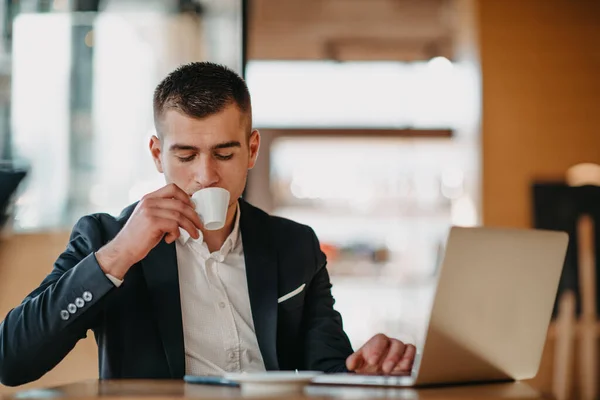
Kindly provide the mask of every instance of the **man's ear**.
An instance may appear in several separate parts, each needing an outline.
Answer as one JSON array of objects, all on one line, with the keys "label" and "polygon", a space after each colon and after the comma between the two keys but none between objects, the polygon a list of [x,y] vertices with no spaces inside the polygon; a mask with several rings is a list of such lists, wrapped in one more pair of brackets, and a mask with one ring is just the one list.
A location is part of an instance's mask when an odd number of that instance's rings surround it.
[{"label": "man's ear", "polygon": [[249,147],[250,155],[248,165],[248,169],[252,169],[255,165],[258,157],[260,144],[260,134],[258,130],[254,129],[251,134],[249,140]]},{"label": "man's ear", "polygon": [[163,173],[163,168],[161,156],[162,156],[162,147],[161,140],[155,135],[153,135],[150,140],[149,145],[150,152],[158,172]]}]

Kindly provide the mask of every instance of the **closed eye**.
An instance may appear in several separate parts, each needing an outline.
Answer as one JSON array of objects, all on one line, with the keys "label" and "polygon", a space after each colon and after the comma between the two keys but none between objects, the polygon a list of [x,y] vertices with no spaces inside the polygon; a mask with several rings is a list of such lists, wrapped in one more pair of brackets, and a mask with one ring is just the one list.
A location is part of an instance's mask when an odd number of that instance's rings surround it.
[{"label": "closed eye", "polygon": [[224,160],[222,161],[230,160],[233,156],[233,154],[219,154],[217,153],[213,156],[219,160]]},{"label": "closed eye", "polygon": [[177,156],[177,159],[181,162],[191,162],[195,157],[195,155],[190,155],[192,156],[183,157]]}]

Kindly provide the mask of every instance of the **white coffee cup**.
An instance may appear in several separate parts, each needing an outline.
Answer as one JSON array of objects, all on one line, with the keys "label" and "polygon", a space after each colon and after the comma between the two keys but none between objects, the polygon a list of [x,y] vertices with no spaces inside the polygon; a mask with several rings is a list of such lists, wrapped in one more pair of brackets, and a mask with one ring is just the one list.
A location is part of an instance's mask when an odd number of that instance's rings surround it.
[{"label": "white coffee cup", "polygon": [[191,198],[195,205],[197,212],[206,230],[218,230],[224,227],[226,220],[227,213],[230,197],[230,193],[225,189],[217,187],[212,187],[208,188],[202,189],[193,194]]}]

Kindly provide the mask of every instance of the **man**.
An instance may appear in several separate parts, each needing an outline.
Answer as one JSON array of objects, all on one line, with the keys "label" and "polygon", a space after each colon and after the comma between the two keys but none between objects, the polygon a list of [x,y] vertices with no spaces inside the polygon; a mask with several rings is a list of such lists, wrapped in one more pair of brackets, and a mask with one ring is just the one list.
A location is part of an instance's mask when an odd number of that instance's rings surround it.
[{"label": "man", "polygon": [[[100,378],[182,378],[184,374],[216,375],[231,371],[293,370],[354,371],[361,373],[405,374],[411,370],[416,348],[379,334],[354,353],[344,332],[340,315],[334,310],[325,258],[312,228],[269,215],[240,199],[249,171],[255,164],[260,144],[259,132],[252,129],[250,94],[243,79],[225,67],[209,63],[192,63],[176,69],[157,86],[154,97],[154,112],[157,135],[150,139],[150,151],[158,171],[164,174],[167,185],[126,208],[118,218],[101,213],[83,217],[74,228],[66,251],[59,256],[50,275],[17,307],[10,312],[0,326],[0,381],[6,385],[18,385],[38,379],[62,360],[90,328],[94,333],[99,349]],[[232,193],[225,226],[219,231],[205,231],[189,196],[205,187],[222,187]]]}]

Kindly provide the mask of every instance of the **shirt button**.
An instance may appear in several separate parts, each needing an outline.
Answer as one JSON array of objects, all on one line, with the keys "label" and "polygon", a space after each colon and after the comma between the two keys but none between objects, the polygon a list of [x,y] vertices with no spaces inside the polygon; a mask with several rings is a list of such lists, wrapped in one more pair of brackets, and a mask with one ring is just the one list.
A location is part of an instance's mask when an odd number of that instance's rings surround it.
[{"label": "shirt button", "polygon": [[68,311],[66,310],[61,310],[60,315],[62,320],[67,321],[70,317],[70,315]]},{"label": "shirt button", "polygon": [[68,303],[67,309],[70,314],[75,314],[77,310],[77,308],[75,304],[71,303],[69,305]]},{"label": "shirt button", "polygon": [[91,301],[93,297],[90,291],[85,291],[82,296],[83,298],[86,302],[90,302]]},{"label": "shirt button", "polygon": [[229,360],[234,360],[235,356],[236,355],[232,352],[229,352],[229,356],[228,354]]},{"label": "shirt button", "polygon": [[225,302],[220,302],[219,305],[220,308],[224,309],[226,306]]},{"label": "shirt button", "polygon": [[75,305],[79,308],[83,308],[85,304],[84,300],[80,297],[77,297],[75,301]]}]

